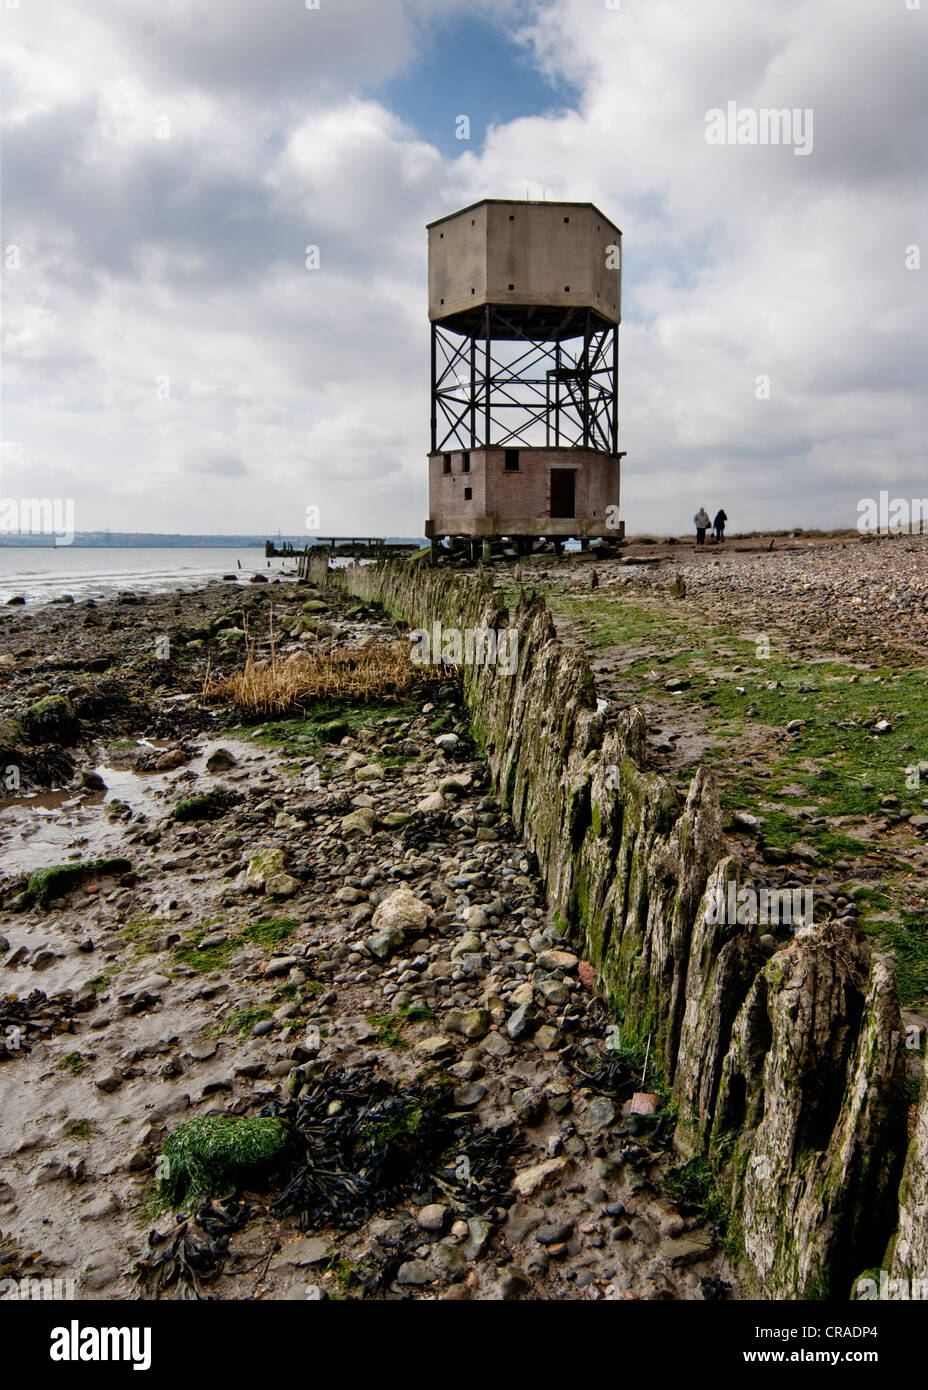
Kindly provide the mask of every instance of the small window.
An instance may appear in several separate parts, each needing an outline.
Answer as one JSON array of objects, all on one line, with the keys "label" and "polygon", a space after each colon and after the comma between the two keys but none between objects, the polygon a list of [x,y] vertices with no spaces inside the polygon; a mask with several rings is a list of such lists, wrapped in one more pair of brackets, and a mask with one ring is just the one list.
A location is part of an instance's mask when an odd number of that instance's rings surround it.
[{"label": "small window", "polygon": [[444,298],[441,298],[440,300],[440,304],[443,305],[445,301],[444,302]]},{"label": "small window", "polygon": [[506,449],[505,456],[504,467],[505,471],[519,471],[519,451],[516,449]]},{"label": "small window", "polygon": [[446,452],[443,456],[443,473],[446,475],[451,474],[452,468],[451,454]]},{"label": "small window", "polygon": [[511,222],[515,220],[514,215],[509,215],[509,221]]},{"label": "small window", "polygon": [[515,287],[513,283],[508,285],[508,290],[510,291],[514,291]]},{"label": "small window", "polygon": [[476,220],[472,219],[471,224],[473,226],[475,225],[475,221]]},{"label": "small window", "polygon": [[570,219],[568,219],[570,218],[565,216],[563,220],[565,224],[568,224]]},{"label": "small window", "polygon": [[469,473],[471,466],[471,458],[469,450],[462,453],[462,473]]},{"label": "small window", "polygon": [[443,239],[443,233],[440,233],[440,239]]},{"label": "small window", "polygon": [[468,501],[472,499],[472,487],[465,487],[464,492],[464,500]]},{"label": "small window", "polygon": [[471,292],[473,296],[475,293],[475,289],[473,286]]},{"label": "small window", "polygon": [[566,286],[565,285],[564,290],[565,294],[570,292],[570,286]]}]

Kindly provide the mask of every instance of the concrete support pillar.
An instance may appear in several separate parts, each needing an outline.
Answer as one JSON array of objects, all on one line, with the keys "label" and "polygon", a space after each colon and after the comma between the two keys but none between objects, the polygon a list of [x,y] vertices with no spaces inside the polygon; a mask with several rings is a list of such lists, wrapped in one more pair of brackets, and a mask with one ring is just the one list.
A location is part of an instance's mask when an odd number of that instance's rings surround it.
[{"label": "concrete support pillar", "polygon": [[484,563],[489,563],[492,558],[492,545],[490,539],[484,539],[482,542],[482,553],[481,558]]}]

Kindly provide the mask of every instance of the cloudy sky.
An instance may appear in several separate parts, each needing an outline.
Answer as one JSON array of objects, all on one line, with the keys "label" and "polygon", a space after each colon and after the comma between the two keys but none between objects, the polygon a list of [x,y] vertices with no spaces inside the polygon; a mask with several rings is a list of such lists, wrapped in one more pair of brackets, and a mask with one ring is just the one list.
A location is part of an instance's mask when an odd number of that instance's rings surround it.
[{"label": "cloudy sky", "polygon": [[[2,496],[74,497],[78,529],[236,533],[300,532],[307,506],[319,506],[322,534],[420,534],[427,511],[428,357],[425,223],[485,196],[594,201],[625,233],[621,373],[622,514],[631,531],[684,532],[698,504],[727,509],[730,528],[854,524],[861,497],[926,495],[926,269],[914,268],[928,248],[925,106],[927,0],[633,0],[317,0],[82,0],[23,0],[4,11]],[[739,109],[811,110],[812,147],[708,144],[706,113],[734,101]],[[319,270],[306,269],[306,246],[319,246]],[[455,138],[459,115],[470,118],[470,141]]]}]

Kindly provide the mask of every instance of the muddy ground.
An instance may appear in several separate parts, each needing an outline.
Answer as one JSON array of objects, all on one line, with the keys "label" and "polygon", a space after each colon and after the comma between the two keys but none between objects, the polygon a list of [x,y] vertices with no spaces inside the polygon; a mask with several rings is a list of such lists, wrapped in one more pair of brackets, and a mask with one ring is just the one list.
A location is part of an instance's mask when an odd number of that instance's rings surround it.
[{"label": "muddy ground", "polygon": [[[678,1172],[668,1149],[673,1114],[641,1057],[624,1052],[585,964],[552,928],[537,868],[494,798],[453,678],[441,674],[413,694],[362,706],[308,707],[303,718],[260,722],[200,698],[205,674],[234,670],[250,638],[266,651],[272,629],[281,656],[394,639],[399,631],[383,614],[326,589],[287,581],[213,584],[193,592],[0,609],[0,865],[0,1276],[73,1279],[74,1297],[565,1299],[736,1297],[737,1287],[725,1254],[725,1223],[697,1171]],[[159,1159],[170,1131],[193,1116],[282,1116],[292,1143],[271,1167],[186,1220],[159,1197]],[[98,863],[76,883],[31,876],[54,865]]]}]

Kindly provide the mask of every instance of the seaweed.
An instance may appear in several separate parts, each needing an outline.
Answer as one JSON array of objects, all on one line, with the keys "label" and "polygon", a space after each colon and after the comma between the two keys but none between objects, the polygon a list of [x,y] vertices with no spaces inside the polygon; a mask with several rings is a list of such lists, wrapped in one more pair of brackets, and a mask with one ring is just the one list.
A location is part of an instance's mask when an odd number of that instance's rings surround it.
[{"label": "seaweed", "polygon": [[207,1297],[201,1286],[214,1280],[224,1271],[230,1238],[244,1223],[250,1209],[244,1203],[231,1203],[225,1206],[212,1202],[179,1222],[165,1235],[153,1228],[148,1235],[148,1256],[139,1260],[131,1272],[137,1283],[140,1297],[154,1299],[172,1290],[172,1297],[179,1300],[201,1300]]},{"label": "seaweed", "polygon": [[244,799],[243,795],[224,789],[183,799],[175,805],[171,813],[171,818],[176,821],[186,822],[217,819],[234,806],[240,804]]},{"label": "seaweed", "polygon": [[93,876],[120,876],[132,872],[133,866],[129,860],[117,857],[91,860],[51,866],[34,872],[30,875],[21,900],[24,907],[33,902],[45,907],[52,901],[64,896]]},{"label": "seaweed", "polygon": [[273,1103],[261,1113],[283,1117],[291,1133],[291,1165],[283,1190],[270,1208],[276,1216],[297,1215],[301,1229],[313,1229],[328,1223],[345,1230],[355,1230],[375,1212],[391,1209],[404,1200],[427,1202],[443,1196],[459,1214],[483,1215],[512,1201],[511,1185],[516,1155],[524,1148],[524,1139],[515,1131],[474,1130],[475,1116],[453,1110],[453,1089],[446,1078],[424,1078],[404,1087],[366,1067],[349,1071],[329,1063],[304,1085],[297,1098]]},{"label": "seaweed", "polygon": [[226,1195],[234,1191],[245,1176],[269,1167],[279,1158],[287,1143],[287,1128],[281,1120],[270,1117],[202,1116],[182,1123],[169,1134],[163,1146],[160,1162],[163,1173],[159,1181],[158,1197],[176,1211],[199,1200]]}]

